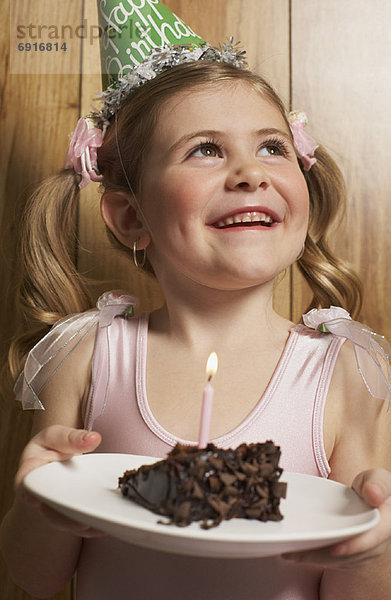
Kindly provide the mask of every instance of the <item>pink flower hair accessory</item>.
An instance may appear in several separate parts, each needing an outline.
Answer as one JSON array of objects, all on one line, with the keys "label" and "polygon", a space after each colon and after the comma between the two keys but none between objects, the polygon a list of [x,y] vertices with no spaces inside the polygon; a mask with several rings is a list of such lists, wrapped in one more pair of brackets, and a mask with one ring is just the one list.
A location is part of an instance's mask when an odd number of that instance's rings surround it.
[{"label": "pink flower hair accessory", "polygon": [[288,118],[289,123],[293,138],[295,151],[299,159],[301,160],[304,170],[308,171],[316,162],[314,155],[315,150],[319,146],[315,140],[305,131],[305,126],[309,123],[306,114],[302,111],[294,111],[289,113]]},{"label": "pink flower hair accessory", "polygon": [[84,117],[79,119],[71,140],[70,145],[65,158],[64,168],[69,169],[73,168],[75,172],[81,175],[82,179],[78,187],[82,189],[91,181],[100,182],[104,178],[99,173],[97,162],[97,153],[96,149],[102,145],[104,132],[100,129],[96,127],[91,119]]}]

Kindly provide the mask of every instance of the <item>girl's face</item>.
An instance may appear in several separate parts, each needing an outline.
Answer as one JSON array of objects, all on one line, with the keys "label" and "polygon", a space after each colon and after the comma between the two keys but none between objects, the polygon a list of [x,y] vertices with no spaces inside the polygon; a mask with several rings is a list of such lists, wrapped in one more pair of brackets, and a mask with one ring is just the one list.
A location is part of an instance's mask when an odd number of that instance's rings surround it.
[{"label": "girl's face", "polygon": [[148,254],[159,280],[176,284],[188,280],[216,289],[243,289],[270,281],[294,261],[301,251],[307,230],[309,206],[308,190],[297,160],[288,128],[278,109],[247,84],[240,82],[223,82],[219,86],[178,93],[163,105],[145,162],[141,187],[140,202],[152,239]]}]

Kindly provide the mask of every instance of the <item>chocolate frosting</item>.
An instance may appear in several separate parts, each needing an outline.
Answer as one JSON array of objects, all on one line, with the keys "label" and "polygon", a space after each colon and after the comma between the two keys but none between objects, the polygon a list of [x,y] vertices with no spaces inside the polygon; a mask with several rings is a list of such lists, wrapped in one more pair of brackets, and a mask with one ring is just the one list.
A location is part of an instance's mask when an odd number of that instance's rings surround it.
[{"label": "chocolate frosting", "polygon": [[280,499],[286,496],[286,483],[278,482],[283,469],[279,468],[280,448],[270,441],[264,443],[242,444],[236,449],[220,449],[211,444],[201,450],[195,446],[176,445],[165,460],[133,470],[127,471],[119,479],[119,486],[123,495],[154,512],[169,518],[169,522],[181,526],[186,526],[195,521],[202,521],[201,527],[208,528],[218,525],[223,519],[240,518],[277,521],[283,518],[279,509]]}]

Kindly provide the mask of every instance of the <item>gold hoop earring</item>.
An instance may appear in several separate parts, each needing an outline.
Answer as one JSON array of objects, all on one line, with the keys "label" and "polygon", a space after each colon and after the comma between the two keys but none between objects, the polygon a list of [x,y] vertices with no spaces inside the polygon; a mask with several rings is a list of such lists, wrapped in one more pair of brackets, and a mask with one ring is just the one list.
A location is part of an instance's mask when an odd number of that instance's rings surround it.
[{"label": "gold hoop earring", "polygon": [[145,264],[147,255],[146,248],[143,248],[141,251],[143,254],[140,262],[138,259],[137,256],[137,244],[138,240],[136,240],[133,245],[133,259],[135,266],[139,269],[143,269],[143,268]]},{"label": "gold hoop earring", "polygon": [[302,258],[305,251],[305,244],[304,242],[300,253],[296,259],[296,261],[298,261]]}]

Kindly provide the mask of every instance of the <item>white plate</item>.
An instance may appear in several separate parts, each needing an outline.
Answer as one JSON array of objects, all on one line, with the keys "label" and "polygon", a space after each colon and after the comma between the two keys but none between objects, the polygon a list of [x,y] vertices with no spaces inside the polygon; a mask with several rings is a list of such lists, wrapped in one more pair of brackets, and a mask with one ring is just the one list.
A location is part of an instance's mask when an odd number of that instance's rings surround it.
[{"label": "white plate", "polygon": [[368,530],[378,522],[379,517],[377,509],[370,509],[350,488],[335,482],[307,475],[284,472],[281,481],[287,481],[287,499],[281,501],[282,521],[263,523],[255,520],[235,519],[221,523],[218,527],[204,531],[196,522],[185,528],[158,524],[159,516],[135,504],[122,496],[117,487],[118,478],[123,472],[157,460],[151,457],[122,454],[89,454],[76,457],[66,462],[50,463],[31,472],[25,479],[25,485],[28,490],[62,513],[127,542],[159,550],[189,555],[239,558],[269,556],[285,552],[325,546]]}]

